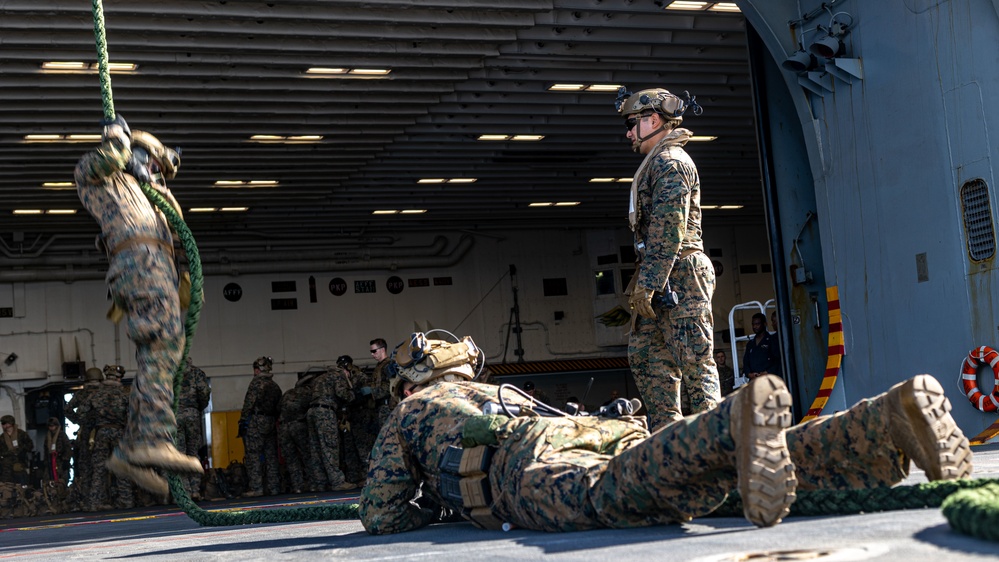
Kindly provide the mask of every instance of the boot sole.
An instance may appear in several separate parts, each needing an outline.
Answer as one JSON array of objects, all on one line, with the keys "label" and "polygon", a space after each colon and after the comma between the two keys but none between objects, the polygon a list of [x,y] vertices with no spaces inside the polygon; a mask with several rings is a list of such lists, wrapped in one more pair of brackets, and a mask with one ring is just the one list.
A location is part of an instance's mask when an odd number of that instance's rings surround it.
[{"label": "boot sole", "polygon": [[775,525],[789,513],[790,506],[796,498],[795,492],[797,482],[787,446],[784,430],[792,425],[791,396],[781,379],[773,375],[755,379],[740,397],[739,432],[736,449],[739,490],[746,519],[758,527],[767,527]]},{"label": "boot sole", "polygon": [[130,481],[142,488],[161,498],[165,498],[169,492],[168,482],[151,469],[140,467],[133,465],[113,454],[106,463],[107,468],[116,476]]},{"label": "boot sole", "polygon": [[127,449],[123,451],[128,460],[128,462],[136,466],[150,468],[158,468],[179,474],[204,474],[203,467],[197,459],[179,453],[175,456],[168,458],[164,456],[157,456],[154,449]]},{"label": "boot sole", "polygon": [[901,431],[899,435],[893,435],[896,445],[912,459],[918,467],[924,470],[929,480],[949,480],[969,477],[973,472],[972,454],[968,440],[949,413],[952,407],[939,382],[930,375],[919,375],[903,384],[911,387],[911,392],[906,392],[904,387],[900,393],[901,412],[905,417],[906,425],[912,431]]}]

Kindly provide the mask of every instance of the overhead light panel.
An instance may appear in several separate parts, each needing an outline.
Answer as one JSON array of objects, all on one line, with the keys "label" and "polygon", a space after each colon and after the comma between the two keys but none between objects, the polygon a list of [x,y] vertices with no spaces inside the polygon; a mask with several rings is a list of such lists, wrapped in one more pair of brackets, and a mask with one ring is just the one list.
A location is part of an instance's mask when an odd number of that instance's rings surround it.
[{"label": "overhead light panel", "polygon": [[43,210],[39,209],[17,209],[13,210],[13,215],[39,215],[43,214]]},{"label": "overhead light panel", "polygon": [[664,9],[672,10],[695,11],[704,11],[713,3],[702,1],[698,1],[676,0],[668,4]]},{"label": "overhead light panel", "polygon": [[356,68],[336,67],[313,67],[306,70],[305,73],[307,76],[318,77],[341,76],[345,75],[366,76],[374,76],[383,77],[387,76],[391,73],[391,69]]},{"label": "overhead light panel", "polygon": [[445,178],[422,178],[417,181],[418,184],[441,184],[447,181]]},{"label": "overhead light panel", "polygon": [[694,135],[689,138],[687,142],[708,142],[712,141],[717,140],[718,136],[708,136],[700,135],[702,136]]},{"label": "overhead light panel", "polygon": [[581,204],[581,202],[579,201],[564,201],[562,202],[556,202],[554,206],[559,207],[576,206]]},{"label": "overhead light panel", "polygon": [[482,141],[505,141],[510,139],[510,135],[486,134],[478,136],[477,140]]},{"label": "overhead light panel", "polygon": [[249,141],[265,144],[303,144],[320,142],[324,137],[321,135],[291,135],[287,136],[281,135],[258,134],[250,137]]},{"label": "overhead light panel", "polygon": [[601,177],[597,178],[591,178],[588,183],[630,183],[634,181],[632,177]]},{"label": "overhead light panel", "polygon": [[515,135],[510,139],[513,141],[527,141],[531,142],[535,141],[539,141],[545,138],[544,135]]},{"label": "overhead light panel", "polygon": [[74,209],[50,209],[46,211],[46,214],[50,214],[67,215],[76,214],[77,211]]},{"label": "overhead light panel", "polygon": [[552,202],[534,202],[528,204],[528,207],[550,207],[554,205],[554,203]]},{"label": "overhead light panel", "polygon": [[74,190],[77,188],[73,182],[64,181],[62,182],[44,182],[41,187],[46,190],[59,191],[65,191]]},{"label": "overhead light panel", "polygon": [[617,92],[621,87],[621,85],[611,84],[593,84],[589,85],[585,84],[568,84],[556,83],[546,88],[550,91],[567,92],[575,91],[598,92]]},{"label": "overhead light panel", "polygon": [[279,185],[279,181],[275,180],[251,180],[247,181],[239,180],[217,180],[213,185],[219,188],[252,188],[275,187]]},{"label": "overhead light panel", "polygon": [[387,209],[383,210],[375,210],[371,213],[374,215],[387,215],[398,214],[400,210],[390,210]]},{"label": "overhead light panel", "polygon": [[517,141],[539,141],[546,137],[543,135],[528,135],[530,134],[514,135],[484,134],[477,137],[477,140],[484,141],[504,141],[508,140]]},{"label": "overhead light panel", "polygon": [[[43,72],[50,73],[96,73],[100,70],[99,63],[89,63],[78,61],[50,61],[46,62],[42,62],[40,66]],[[136,71],[138,67],[136,63],[116,62],[107,63],[108,71],[112,73],[128,73]]]},{"label": "overhead light panel", "polygon": [[427,210],[425,209],[406,209],[400,211],[400,214],[422,214],[427,212]]},{"label": "overhead light panel", "polygon": [[102,139],[100,134],[28,134],[23,137],[23,142],[28,143],[73,143],[98,142]]},{"label": "overhead light panel", "polygon": [[563,201],[561,202],[539,202],[529,203],[527,207],[563,207],[576,206],[582,204],[578,201]]},{"label": "overhead light panel", "polygon": [[223,207],[219,209],[219,211],[224,212],[244,212],[248,211],[249,208],[244,206],[245,207]]},{"label": "overhead light panel", "polygon": [[346,74],[349,70],[345,68],[315,67],[313,67],[306,70],[306,74],[319,75],[339,75]]},{"label": "overhead light panel", "polygon": [[745,206],[741,205],[723,205],[719,206],[720,211],[721,210],[736,210],[741,209]]},{"label": "overhead light panel", "polygon": [[200,213],[213,212],[218,209],[214,207],[193,207],[189,208],[189,212],[194,213]]},{"label": "overhead light panel", "polygon": [[375,75],[382,76],[387,75],[392,71],[388,69],[362,69],[358,68],[349,70],[349,74],[366,75]]},{"label": "overhead light panel", "polygon": [[468,184],[476,182],[478,178],[422,178],[417,181],[418,184],[441,184],[445,183],[464,184]]},{"label": "overhead light panel", "polygon": [[700,206],[701,210],[714,210],[718,209],[719,205],[702,205]]},{"label": "overhead light panel", "polygon": [[735,3],[727,2],[720,2],[712,5],[708,10],[710,11],[732,13],[740,13],[741,11]]},{"label": "overhead light panel", "polygon": [[452,178],[447,180],[447,183],[464,184],[468,184],[477,182],[477,178]]}]

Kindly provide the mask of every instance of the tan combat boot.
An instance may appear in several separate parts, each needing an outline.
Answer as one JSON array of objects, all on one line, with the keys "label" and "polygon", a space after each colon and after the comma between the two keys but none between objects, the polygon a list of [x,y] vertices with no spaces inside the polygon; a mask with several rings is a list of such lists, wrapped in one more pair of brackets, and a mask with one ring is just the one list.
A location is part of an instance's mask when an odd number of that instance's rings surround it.
[{"label": "tan combat boot", "polygon": [[889,409],[889,432],[893,443],[921,469],[925,471],[927,478],[932,481],[965,478],[972,474],[972,454],[968,440],[950,415],[951,405],[941,385],[933,376],[923,374],[893,386],[884,397],[885,407]]},{"label": "tan combat boot", "polygon": [[121,456],[117,449],[109,458],[105,465],[116,477],[128,480],[134,483],[138,486],[148,491],[158,498],[165,498],[169,492],[168,484],[166,480],[152,469],[141,467],[131,464]]},{"label": "tan combat boot", "polygon": [[160,468],[170,472],[182,474],[203,474],[204,470],[200,462],[197,458],[180,453],[171,442],[162,442],[154,445],[141,445],[124,449],[123,451],[129,463],[142,467],[149,467]]},{"label": "tan combat boot", "polygon": [[751,380],[735,397],[731,412],[730,433],[736,444],[736,467],[738,474],[738,489],[742,499],[744,514],[747,520],[759,527],[775,526],[789,512],[789,508],[795,499],[796,479],[785,437],[784,430],[792,424],[791,396],[782,380],[771,374]]}]

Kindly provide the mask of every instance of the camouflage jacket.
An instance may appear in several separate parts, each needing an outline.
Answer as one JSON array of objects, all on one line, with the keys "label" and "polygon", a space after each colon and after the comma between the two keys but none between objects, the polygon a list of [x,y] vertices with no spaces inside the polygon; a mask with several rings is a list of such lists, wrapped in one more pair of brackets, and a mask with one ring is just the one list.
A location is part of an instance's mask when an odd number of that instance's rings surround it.
[{"label": "camouflage jacket", "polygon": [[[11,446],[8,446],[6,434],[0,430],[0,473],[15,472],[21,472],[25,470],[30,462],[31,455],[34,450],[34,444],[27,432],[15,427],[14,434],[10,436]],[[15,470],[15,465],[19,466],[21,470]]]},{"label": "camouflage jacket", "polygon": [[371,381],[373,392],[373,397],[377,400],[381,400],[389,396],[390,388],[389,376],[387,371],[387,367],[392,360],[388,357],[381,361],[375,366]]},{"label": "camouflage jacket", "polygon": [[282,392],[278,384],[274,382],[270,375],[257,375],[252,378],[245,395],[241,416],[243,420],[248,420],[253,415],[277,416],[279,405],[282,396]]},{"label": "camouflage jacket", "polygon": [[670,133],[655,149],[661,151],[649,160],[648,165],[643,167],[636,181],[638,186],[636,205],[638,220],[634,230],[635,246],[640,258],[636,279],[637,286],[658,291],[663,290],[679,254],[686,250],[703,250],[700,199],[700,186],[698,172],[692,160],[683,147],[691,135],[690,130],[679,128]]},{"label": "camouflage jacket", "polygon": [[91,383],[87,382],[83,388],[75,392],[64,413],[67,419],[83,428],[92,428],[96,426],[98,422],[96,411],[90,407],[90,399],[101,386],[101,382]]},{"label": "camouflage jacket", "polygon": [[333,407],[350,404],[355,398],[351,383],[338,368],[332,368],[326,372],[318,376],[313,383],[310,402],[310,406],[320,405]]},{"label": "camouflage jacket", "polygon": [[207,408],[211,397],[211,390],[205,372],[201,369],[191,364],[185,371],[178,400],[179,404],[178,410],[191,409],[200,412]]},{"label": "camouflage jacket", "polygon": [[285,392],[281,399],[279,406],[280,413],[279,418],[282,424],[305,420],[306,415],[311,397],[311,389],[309,385],[297,385]]},{"label": "camouflage jacket", "polygon": [[[481,414],[482,406],[488,402],[497,402],[498,386],[469,382],[432,384],[399,403],[381,429],[371,454],[367,481],[360,498],[359,516],[367,531],[375,535],[408,531],[430,524],[437,512],[422,508],[412,502],[418,490],[433,502],[443,506],[448,505],[439,492],[440,478],[439,460],[448,446],[460,446],[466,420]],[[586,427],[581,433],[576,426],[576,419],[561,418],[517,417],[502,425],[495,434],[502,439],[522,425],[531,423],[546,424],[551,445],[560,450],[584,449],[603,455],[612,455],[648,436],[648,432],[633,425],[599,418],[579,418]],[[524,404],[524,399],[518,395],[504,393],[504,401],[509,404]],[[531,454],[531,447],[526,447],[522,454]]]},{"label": "camouflage jacket", "polygon": [[109,384],[106,380],[98,390],[92,395],[89,406],[97,417],[97,425],[115,425],[123,427],[127,419],[128,403],[129,399],[128,392],[122,384]]}]

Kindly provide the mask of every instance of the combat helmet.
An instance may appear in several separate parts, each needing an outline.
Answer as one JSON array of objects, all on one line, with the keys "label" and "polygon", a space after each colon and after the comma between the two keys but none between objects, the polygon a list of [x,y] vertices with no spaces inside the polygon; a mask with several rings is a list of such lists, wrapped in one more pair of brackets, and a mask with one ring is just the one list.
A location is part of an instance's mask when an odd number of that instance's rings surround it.
[{"label": "combat helmet", "polygon": [[410,339],[397,346],[392,359],[386,367],[390,378],[390,393],[401,399],[402,385],[403,380],[420,385],[424,385],[434,382],[453,382],[473,380],[476,376],[476,366],[480,365],[481,351],[468,336],[457,342],[452,342],[427,338],[423,332],[416,332],[411,335]]},{"label": "combat helmet", "polygon": [[337,358],[336,363],[337,367],[343,368],[347,368],[353,364],[353,359],[348,355],[343,355]]},{"label": "combat helmet", "polygon": [[254,361],[253,366],[254,369],[257,369],[264,373],[268,373],[272,372],[273,360],[270,356],[261,356]]},{"label": "combat helmet", "polygon": [[103,372],[99,369],[95,367],[91,367],[86,370],[85,375],[85,382],[101,382],[104,378]]},{"label": "combat helmet", "polygon": [[118,379],[122,378],[125,373],[125,368],[120,365],[105,365],[103,372],[105,378],[107,379],[111,378]]},{"label": "combat helmet", "polygon": [[155,166],[153,173],[161,173],[165,179],[173,179],[176,175],[181,163],[179,150],[167,148],[154,136],[147,131],[132,131],[131,140],[132,151],[142,159],[142,151]]},{"label": "combat helmet", "polygon": [[680,98],[663,88],[654,88],[642,90],[636,93],[632,93],[622,86],[614,103],[619,115],[626,116],[647,112],[654,112],[660,114],[667,120],[679,124],[683,120],[683,115],[688,108],[692,110],[695,115],[699,115],[703,110],[696,102],[696,98],[690,96],[688,92],[684,92],[684,98]]}]

